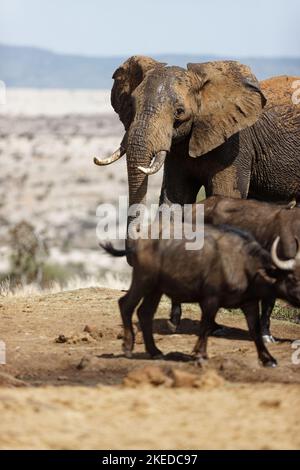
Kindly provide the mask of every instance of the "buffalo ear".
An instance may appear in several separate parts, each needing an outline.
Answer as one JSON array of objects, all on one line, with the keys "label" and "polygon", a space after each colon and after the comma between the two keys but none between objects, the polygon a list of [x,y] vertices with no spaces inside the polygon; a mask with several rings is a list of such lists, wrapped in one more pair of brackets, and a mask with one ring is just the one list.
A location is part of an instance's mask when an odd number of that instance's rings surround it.
[{"label": "buffalo ear", "polygon": [[132,56],[127,60],[114,72],[113,76],[114,82],[111,93],[111,104],[115,111],[119,116],[127,131],[133,118],[131,95],[137,87],[143,80],[147,72],[152,69],[159,66],[161,67],[165,65],[164,63],[160,63],[149,57],[143,56]]},{"label": "buffalo ear", "polygon": [[189,153],[191,157],[197,157],[203,155],[226,142],[231,136],[245,128],[254,124],[259,118],[266,103],[266,99],[260,89],[259,83],[248,67],[237,62],[231,61],[219,61],[200,64],[188,64],[187,67],[194,83],[197,103],[197,111],[194,120],[193,128],[189,146]]}]

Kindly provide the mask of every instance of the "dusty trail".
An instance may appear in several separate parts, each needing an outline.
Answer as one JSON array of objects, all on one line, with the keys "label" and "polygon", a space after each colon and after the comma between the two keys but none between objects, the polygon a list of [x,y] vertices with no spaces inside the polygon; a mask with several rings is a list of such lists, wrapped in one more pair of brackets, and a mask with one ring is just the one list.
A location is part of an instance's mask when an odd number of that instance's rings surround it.
[{"label": "dusty trail", "polygon": [[[26,298],[0,298],[1,339],[7,344],[7,364],[0,367],[0,448],[61,448],[65,449],[104,448],[118,449],[151,448],[163,449],[170,448],[256,448],[300,448],[300,367],[291,363],[291,342],[272,345],[270,349],[279,362],[279,367],[273,370],[261,368],[258,364],[253,343],[249,341],[243,316],[223,311],[217,320],[235,328],[231,339],[210,338],[208,351],[211,359],[204,370],[198,370],[192,363],[182,360],[191,352],[197,330],[199,314],[196,307],[187,304],[184,309],[184,318],[179,335],[169,335],[166,327],[169,305],[166,300],[161,303],[155,322],[156,340],[169,360],[161,361],[148,361],[139,334],[133,361],[123,358],[121,351],[121,325],[116,301],[122,293],[114,290],[93,288],[70,292]],[[273,331],[276,336],[287,339],[300,339],[300,325],[273,320]],[[137,369],[143,371],[132,373],[139,377],[134,389],[128,380],[123,384],[123,379]],[[174,369],[183,378],[176,384],[169,382]],[[149,381],[145,372],[149,367],[154,379]],[[204,379],[212,371],[217,380]],[[167,379],[157,379],[157,373]]]}]

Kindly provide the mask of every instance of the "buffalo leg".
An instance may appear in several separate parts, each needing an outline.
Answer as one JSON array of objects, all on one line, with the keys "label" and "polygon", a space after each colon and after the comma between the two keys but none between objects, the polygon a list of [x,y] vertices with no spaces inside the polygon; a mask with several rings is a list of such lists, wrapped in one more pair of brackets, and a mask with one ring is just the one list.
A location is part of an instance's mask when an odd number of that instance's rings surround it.
[{"label": "buffalo leg", "polygon": [[277,364],[276,359],[272,357],[266,347],[262,338],[261,329],[261,324],[259,312],[259,302],[253,302],[248,304],[243,305],[242,309],[245,315],[247,322],[250,334],[255,343],[258,354],[259,359],[264,367],[275,367]]},{"label": "buffalo leg", "polygon": [[[174,333],[176,332],[180,323],[182,315],[182,309],[181,304],[178,304],[172,301],[171,312],[170,314],[170,318],[168,322],[168,326],[171,332]],[[228,328],[215,322],[214,323],[210,333],[214,336],[222,337],[226,337],[229,332],[230,332],[230,328]]]},{"label": "buffalo leg", "polygon": [[276,343],[275,339],[272,335],[270,331],[270,319],[275,303],[275,298],[272,298],[268,299],[262,300],[261,305],[261,320],[262,336],[265,343]]},{"label": "buffalo leg", "polygon": [[168,324],[169,328],[172,333],[175,333],[179,325],[181,320],[182,312],[181,304],[178,304],[173,301],[172,300],[172,305],[171,309],[170,318],[168,322]]},{"label": "buffalo leg", "polygon": [[161,298],[161,293],[148,293],[144,298],[142,303],[138,309],[137,313],[141,330],[144,338],[145,348],[148,354],[153,357],[162,357],[162,352],[156,347],[153,336],[153,318]]},{"label": "buffalo leg", "polygon": [[132,321],[132,317],[135,309],[142,297],[142,294],[140,293],[141,289],[136,286],[134,282],[133,282],[128,292],[124,296],[119,299],[119,306],[124,329],[123,351],[126,357],[131,357],[134,345],[134,333]]},{"label": "buffalo leg", "polygon": [[209,301],[211,302],[206,302],[200,305],[202,312],[202,317],[200,323],[199,336],[193,351],[195,357],[196,363],[200,365],[206,359],[208,359],[207,350],[207,343],[209,334],[213,331],[215,324],[215,318],[218,311],[218,305],[213,301]]}]

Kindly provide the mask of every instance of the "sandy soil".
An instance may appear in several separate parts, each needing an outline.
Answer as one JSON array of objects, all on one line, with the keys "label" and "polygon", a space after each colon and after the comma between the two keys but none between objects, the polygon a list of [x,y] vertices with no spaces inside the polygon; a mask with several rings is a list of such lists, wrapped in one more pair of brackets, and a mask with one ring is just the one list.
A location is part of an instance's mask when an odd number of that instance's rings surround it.
[{"label": "sandy soil", "polygon": [[[193,448],[206,449],[300,449],[300,366],[293,365],[291,359],[292,349],[289,340],[269,347],[280,363],[276,369],[265,369],[259,366],[253,344],[249,341],[244,319],[240,314],[221,311],[218,320],[232,327],[232,339],[211,338],[209,342],[210,359],[203,369],[196,368],[190,360],[190,353],[194,344],[199,315],[196,306],[186,305],[179,334],[169,335],[166,324],[169,308],[168,300],[162,301],[155,319],[155,335],[157,343],[166,355],[166,360],[154,361],[147,359],[139,333],[133,360],[124,358],[121,351],[121,325],[116,301],[122,293],[115,290],[91,288],[64,293],[24,298],[0,298],[1,339],[7,343],[7,364],[0,366],[0,448],[86,449],[132,449],[141,448],[164,449],[170,448],[183,449]],[[285,340],[300,338],[300,325],[273,320],[273,334]]]}]

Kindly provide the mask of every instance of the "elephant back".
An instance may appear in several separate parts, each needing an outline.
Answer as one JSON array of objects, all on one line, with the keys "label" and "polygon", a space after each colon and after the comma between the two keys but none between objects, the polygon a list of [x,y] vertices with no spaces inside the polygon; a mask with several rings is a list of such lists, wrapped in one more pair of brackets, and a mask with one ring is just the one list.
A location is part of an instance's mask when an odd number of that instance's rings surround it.
[{"label": "elephant back", "polygon": [[[263,92],[267,99],[267,104],[265,108],[265,111],[275,106],[292,106],[294,101],[293,99],[297,92],[297,87],[300,91],[300,77],[290,76],[280,76],[276,77],[273,77],[260,82],[260,85]],[[299,97],[300,96],[300,92],[298,92]]]}]

